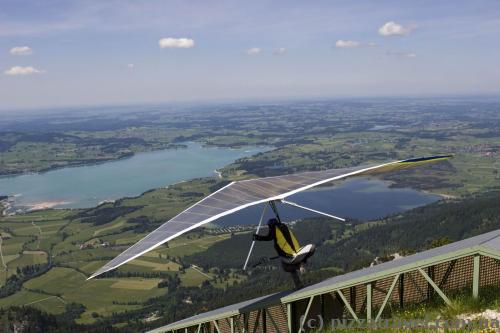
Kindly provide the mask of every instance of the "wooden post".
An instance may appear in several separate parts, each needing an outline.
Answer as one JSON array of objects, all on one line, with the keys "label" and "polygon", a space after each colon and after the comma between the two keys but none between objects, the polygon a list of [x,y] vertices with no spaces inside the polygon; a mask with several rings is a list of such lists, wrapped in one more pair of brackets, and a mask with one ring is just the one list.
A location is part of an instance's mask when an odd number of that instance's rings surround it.
[{"label": "wooden post", "polygon": [[404,273],[402,273],[399,280],[399,288],[398,292],[399,296],[399,304],[401,309],[405,308],[404,307]]},{"label": "wooden post", "polygon": [[390,298],[396,284],[400,276],[400,274],[399,274],[397,275],[396,275],[386,295],[377,315],[375,319],[375,322],[377,322],[380,318],[386,305]]},{"label": "wooden post", "polygon": [[479,295],[480,274],[480,255],[475,255],[473,259],[473,286],[472,290],[474,299],[478,299]]},{"label": "wooden post", "polygon": [[434,289],[438,294],[445,302],[448,306],[451,306],[451,302],[441,289],[437,286],[433,280],[429,277],[425,271],[420,268],[418,268],[418,270],[420,273]]},{"label": "wooden post", "polygon": [[367,322],[370,323],[372,318],[372,283],[368,283],[366,286],[366,290],[367,294],[366,302]]},{"label": "wooden post", "polygon": [[[430,300],[432,297],[434,293],[434,290],[432,286],[428,283],[427,286],[427,300]],[[435,278],[434,270],[434,266],[429,266],[427,269],[427,273],[432,280],[436,279]]]},{"label": "wooden post", "polygon": [[291,333],[293,332],[293,312],[292,303],[287,303],[287,320],[288,332]]},{"label": "wooden post", "polygon": [[357,323],[360,323],[359,319],[356,314],[354,309],[352,308],[347,300],[341,291],[342,290],[337,290],[337,293],[343,301],[344,305],[350,313],[351,315]]},{"label": "wooden post", "polygon": [[263,333],[267,333],[266,316],[266,309],[263,309],[262,314],[262,331]]},{"label": "wooden post", "polygon": [[309,299],[305,312],[303,316],[303,320],[300,322],[300,326],[298,332],[299,333],[300,333],[303,331],[303,327],[306,321],[307,321],[307,317],[311,308],[313,301],[315,296],[311,296]]}]

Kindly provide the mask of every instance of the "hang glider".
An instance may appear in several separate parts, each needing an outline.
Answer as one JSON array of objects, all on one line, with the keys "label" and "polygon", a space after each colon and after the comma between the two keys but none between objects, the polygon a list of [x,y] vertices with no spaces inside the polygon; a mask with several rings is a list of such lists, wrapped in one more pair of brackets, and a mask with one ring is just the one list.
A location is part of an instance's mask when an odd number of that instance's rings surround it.
[{"label": "hang glider", "polygon": [[436,156],[410,159],[375,165],[361,166],[346,168],[307,172],[233,182],[211,194],[163,224],[95,272],[89,279],[114,269],[171,240],[183,234],[200,226],[245,208],[263,203],[279,201],[283,202],[285,198],[297,193],[329,182],[354,176],[372,175],[415,166],[447,159],[452,156]]}]

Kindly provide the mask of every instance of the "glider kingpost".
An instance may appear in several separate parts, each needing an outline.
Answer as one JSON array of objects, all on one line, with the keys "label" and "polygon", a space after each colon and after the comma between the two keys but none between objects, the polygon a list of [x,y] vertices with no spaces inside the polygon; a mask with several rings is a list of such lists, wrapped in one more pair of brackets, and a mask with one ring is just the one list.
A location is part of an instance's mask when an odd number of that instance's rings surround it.
[{"label": "glider kingpost", "polygon": [[[368,165],[346,168],[307,172],[271,177],[232,182],[191,206],[163,224],[95,272],[88,279],[92,278],[116,268],[169,241],[189,231],[215,220],[248,207],[264,203],[273,203],[277,201],[307,209],[307,208],[284,200],[285,198],[302,191],[333,181],[347,178],[353,176],[366,176],[415,166],[447,159],[452,156],[446,155],[403,160],[375,165]],[[334,218],[341,219],[328,214],[323,214]]]}]

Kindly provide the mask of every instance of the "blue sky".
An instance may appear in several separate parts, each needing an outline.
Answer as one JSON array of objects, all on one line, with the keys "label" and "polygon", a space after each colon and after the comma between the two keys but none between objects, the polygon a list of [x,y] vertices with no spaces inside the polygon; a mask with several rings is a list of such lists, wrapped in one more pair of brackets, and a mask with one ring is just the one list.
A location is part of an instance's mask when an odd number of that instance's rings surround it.
[{"label": "blue sky", "polygon": [[329,97],[430,95],[449,94],[494,94],[500,92],[500,1],[295,1],[291,0],[215,1],[124,0],[120,1],[92,0],[0,0],[0,109],[105,104],[159,103],[177,101],[239,100]]}]

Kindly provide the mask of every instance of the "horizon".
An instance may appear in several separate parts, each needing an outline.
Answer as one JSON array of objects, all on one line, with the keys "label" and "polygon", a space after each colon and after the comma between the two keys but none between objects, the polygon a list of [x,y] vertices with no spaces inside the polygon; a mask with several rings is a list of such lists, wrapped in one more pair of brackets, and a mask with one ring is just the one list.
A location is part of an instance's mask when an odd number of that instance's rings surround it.
[{"label": "horizon", "polygon": [[31,0],[16,1],[6,0],[0,5],[2,20],[0,28],[0,110],[29,110],[55,108],[182,103],[225,103],[253,101],[388,97],[498,95],[500,91],[500,68],[497,64],[500,48],[493,42],[500,31],[500,3],[488,0],[472,3],[464,1],[435,2],[387,1],[382,3],[337,1],[318,1],[313,3],[261,1],[249,3],[236,3],[222,0],[210,2],[154,1],[147,2],[123,1],[73,1],[53,0],[41,3]]},{"label": "horizon", "polygon": [[187,100],[175,101],[131,103],[126,104],[112,103],[69,105],[43,106],[11,108],[0,108],[0,114],[8,115],[17,112],[40,112],[40,114],[54,114],[74,111],[77,110],[87,110],[101,108],[122,108],[145,107],[197,107],[220,106],[229,105],[234,106],[243,105],[255,105],[262,104],[279,105],[291,103],[330,102],[355,101],[360,102],[367,101],[365,102],[380,100],[423,100],[427,99],[432,100],[444,100],[448,99],[457,100],[481,99],[488,101],[500,99],[500,93],[485,93],[483,94],[445,94],[399,95],[384,95],[380,96],[376,95],[372,96],[368,95],[350,96],[314,96],[310,97],[304,96],[276,98],[230,99],[198,100]]}]

